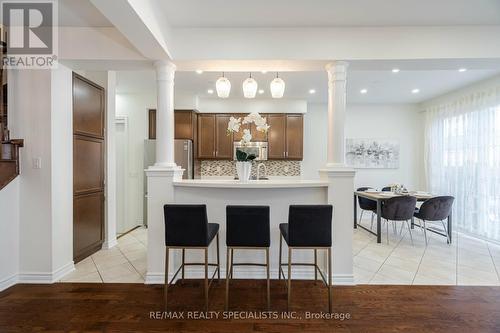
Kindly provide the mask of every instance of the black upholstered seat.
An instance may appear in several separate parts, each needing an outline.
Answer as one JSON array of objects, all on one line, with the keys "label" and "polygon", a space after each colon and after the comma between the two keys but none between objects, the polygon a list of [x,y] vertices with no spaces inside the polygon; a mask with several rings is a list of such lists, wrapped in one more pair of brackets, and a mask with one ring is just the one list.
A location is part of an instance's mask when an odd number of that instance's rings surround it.
[{"label": "black upholstered seat", "polygon": [[[412,243],[413,243],[412,235],[410,225],[408,221],[412,219],[416,206],[417,198],[412,196],[397,196],[389,199],[384,202],[381,208],[381,217],[387,220],[387,242],[389,242],[389,221],[403,221],[406,223]],[[402,232],[402,226],[401,229]]]},{"label": "black upholstered seat", "polygon": [[438,196],[424,201],[420,208],[413,214],[417,218],[428,221],[441,221],[447,218],[451,213],[452,207],[454,200],[454,196]]},{"label": "black upholstered seat", "polygon": [[[372,212],[376,211],[377,207],[377,205],[376,201],[361,197],[358,197],[358,202],[361,209],[364,210],[372,211]],[[356,190],[359,192],[363,192],[374,188],[368,187],[361,187]]]},{"label": "black upholstered seat", "polygon": [[423,203],[419,209],[414,211],[414,217],[415,217],[423,221],[423,227],[425,239],[427,245],[427,230],[426,221],[441,221],[444,231],[446,234],[448,243],[452,242],[451,241],[450,236],[446,227],[443,220],[447,219],[451,215],[452,211],[452,207],[454,202],[454,196],[439,196],[427,200]]},{"label": "black upholstered seat", "polygon": [[204,247],[208,246],[217,234],[219,228],[219,224],[213,223],[208,223],[206,205],[192,205],[174,204],[164,206],[165,224],[165,238],[166,246]]},{"label": "black upholstered seat", "polygon": [[270,210],[269,206],[226,206],[226,245],[230,247],[270,247]]},{"label": "black upholstered seat", "polygon": [[390,192],[391,190],[391,186],[388,186],[384,187],[380,190],[386,192]]},{"label": "black upholstered seat", "polygon": [[333,209],[331,205],[291,205],[289,208],[289,222],[280,224],[280,231],[289,247],[330,247],[332,243],[331,233],[332,223],[332,215]]}]

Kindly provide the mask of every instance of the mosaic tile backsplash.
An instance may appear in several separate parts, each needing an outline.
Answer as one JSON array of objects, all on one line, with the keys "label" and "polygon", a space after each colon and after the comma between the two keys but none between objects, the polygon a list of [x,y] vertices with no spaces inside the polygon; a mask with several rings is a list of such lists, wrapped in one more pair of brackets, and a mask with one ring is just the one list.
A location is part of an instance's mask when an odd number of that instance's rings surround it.
[{"label": "mosaic tile backsplash", "polygon": [[[252,171],[252,177],[256,176],[258,163],[264,163],[267,168],[267,176],[301,176],[301,161],[279,161],[269,160],[265,161],[253,162]],[[236,170],[235,161],[223,160],[201,160],[201,177],[214,176],[236,176]],[[264,172],[262,168],[260,172]]]}]

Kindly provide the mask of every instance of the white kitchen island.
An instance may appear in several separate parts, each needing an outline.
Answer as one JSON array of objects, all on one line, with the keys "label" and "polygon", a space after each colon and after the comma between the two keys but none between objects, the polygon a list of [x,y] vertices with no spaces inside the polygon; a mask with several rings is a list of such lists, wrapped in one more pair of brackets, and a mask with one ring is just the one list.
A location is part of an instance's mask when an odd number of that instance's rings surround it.
[{"label": "white kitchen island", "polygon": [[[289,206],[295,204],[333,204],[334,211],[332,239],[334,240],[333,254],[334,268],[333,272],[335,284],[353,284],[352,264],[345,270],[335,272],[335,267],[344,262],[352,262],[352,220],[341,222],[335,220],[335,204],[331,202],[331,184],[327,178],[308,180],[294,178],[284,179],[256,180],[245,182],[234,180],[210,178],[206,179],[183,180],[179,177],[167,178],[162,181],[155,175],[155,171],[147,171],[149,188],[148,209],[149,220],[148,267],[146,283],[162,283],[164,278],[164,236],[163,205],[167,203],[186,204],[206,204],[209,223],[219,223],[221,276],[225,276],[226,266],[225,226],[226,205],[270,205],[270,226],[271,230],[270,269],[272,279],[278,279],[279,233],[279,224],[288,222],[288,214]],[[265,262],[265,252],[261,250],[235,250],[235,262]],[[265,268],[249,266],[238,266],[234,273],[236,278],[265,278]],[[310,267],[295,266],[292,270],[292,277],[296,279],[314,279],[314,270]],[[313,262],[313,250],[294,251],[294,262]],[[186,254],[186,262],[203,262],[203,251],[190,250]],[[186,268],[187,278],[203,278],[203,267],[192,266]],[[181,261],[181,251],[172,251],[170,272],[175,272]],[[210,262],[216,263],[215,239],[210,248],[209,258]],[[349,246],[337,246],[335,239],[341,239],[349,236]],[[326,267],[326,256],[320,253],[318,262],[321,267]],[[334,234],[345,228],[346,223],[348,231],[344,236]],[[284,246],[283,257],[286,261],[286,246]]]}]

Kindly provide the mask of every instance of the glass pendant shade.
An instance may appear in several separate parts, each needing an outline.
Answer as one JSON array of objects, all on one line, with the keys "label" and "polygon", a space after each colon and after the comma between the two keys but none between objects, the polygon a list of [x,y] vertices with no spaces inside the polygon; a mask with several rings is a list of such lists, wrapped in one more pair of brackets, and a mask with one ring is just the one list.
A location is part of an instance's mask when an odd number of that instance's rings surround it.
[{"label": "glass pendant shade", "polygon": [[245,98],[255,98],[257,92],[258,84],[253,78],[249,77],[243,83],[243,93]]},{"label": "glass pendant shade", "polygon": [[218,97],[223,98],[228,98],[230,93],[231,88],[231,84],[229,80],[226,77],[222,76],[216,82],[216,89]]},{"label": "glass pendant shade", "polygon": [[284,94],[285,88],[285,83],[282,79],[277,77],[270,83],[270,89],[272,97],[273,98],[282,98]]}]

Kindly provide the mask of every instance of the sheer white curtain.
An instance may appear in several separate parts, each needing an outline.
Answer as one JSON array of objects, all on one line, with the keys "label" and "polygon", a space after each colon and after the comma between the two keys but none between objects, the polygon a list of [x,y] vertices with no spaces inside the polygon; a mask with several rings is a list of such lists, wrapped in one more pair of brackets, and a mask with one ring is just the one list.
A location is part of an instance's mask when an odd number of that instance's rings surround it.
[{"label": "sheer white curtain", "polygon": [[453,214],[453,228],[493,240],[500,241],[500,85],[430,107],[426,111],[425,142],[425,159],[427,187],[430,192],[445,195],[453,195],[455,199]]}]

